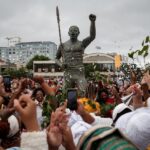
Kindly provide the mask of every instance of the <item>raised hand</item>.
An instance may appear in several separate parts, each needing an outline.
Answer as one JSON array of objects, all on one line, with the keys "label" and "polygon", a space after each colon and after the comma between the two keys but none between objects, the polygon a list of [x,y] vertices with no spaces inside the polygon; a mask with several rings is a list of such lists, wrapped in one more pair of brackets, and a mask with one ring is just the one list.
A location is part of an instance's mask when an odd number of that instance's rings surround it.
[{"label": "raised hand", "polygon": [[18,99],[20,100],[15,99],[14,102],[14,106],[16,110],[19,114],[21,118],[22,121],[27,129],[27,131],[38,131],[39,129],[39,128],[36,115],[36,105],[29,95],[25,94],[27,95],[23,95]]},{"label": "raised hand", "polygon": [[83,104],[80,103],[80,101],[78,101],[78,107],[76,111],[82,118],[84,121],[90,124],[94,122],[95,119],[84,109]]},{"label": "raised hand", "polygon": [[67,150],[75,150],[76,149],[75,146],[73,139],[73,137],[71,129],[68,125],[67,127],[67,121],[65,122],[64,120],[64,122],[60,124],[60,128],[62,132],[62,144],[66,149]]},{"label": "raised hand", "polygon": [[22,78],[19,82],[18,91],[22,92],[23,90],[24,92],[25,87],[26,89],[27,83],[27,79],[25,77],[23,80]]},{"label": "raised hand", "polygon": [[15,109],[13,108],[6,108],[0,111],[0,116],[2,120],[7,120],[15,111]]},{"label": "raised hand", "polygon": [[5,91],[4,84],[2,83],[0,83],[0,96],[6,96],[7,94]]},{"label": "raised hand", "polygon": [[[56,149],[61,145],[62,141],[62,135],[61,131],[59,127],[59,118],[57,118],[58,116],[58,114],[54,112],[52,112],[51,117],[50,127],[49,125],[47,132],[48,130],[48,139],[49,149],[54,149],[54,148]],[[60,116],[61,118],[61,114],[59,114]]]},{"label": "raised hand", "polygon": [[80,116],[81,114],[81,116],[85,114],[86,111],[85,110],[83,105],[79,100],[78,102],[78,106],[76,111]]},{"label": "raised hand", "polygon": [[40,84],[44,83],[44,78],[41,76],[34,76],[33,79],[34,81],[39,83]]},{"label": "raised hand", "polygon": [[9,108],[13,107],[14,103],[14,99],[18,99],[22,93],[25,89],[27,85],[27,79],[23,79],[19,81],[19,84],[16,90],[12,95],[8,105]]},{"label": "raised hand", "polygon": [[90,13],[89,18],[91,21],[95,21],[96,19],[96,15],[92,14],[91,15]]},{"label": "raised hand", "polygon": [[141,89],[140,90],[140,85],[136,84],[132,86],[132,92],[134,93],[133,98],[133,103],[132,104],[135,110],[136,109],[142,107],[143,107],[143,103],[142,98],[143,93]]},{"label": "raised hand", "polygon": [[147,83],[149,87],[150,90],[150,75],[148,71],[144,74],[142,81],[142,85],[143,83]]},{"label": "raised hand", "polygon": [[52,149],[58,149],[58,147],[62,144],[63,138],[63,130],[62,132],[63,127],[67,127],[65,125],[68,123],[67,116],[65,113],[66,106],[66,102],[65,104],[56,109],[56,111],[52,113],[51,118],[50,126],[48,128],[48,140],[49,148]]}]

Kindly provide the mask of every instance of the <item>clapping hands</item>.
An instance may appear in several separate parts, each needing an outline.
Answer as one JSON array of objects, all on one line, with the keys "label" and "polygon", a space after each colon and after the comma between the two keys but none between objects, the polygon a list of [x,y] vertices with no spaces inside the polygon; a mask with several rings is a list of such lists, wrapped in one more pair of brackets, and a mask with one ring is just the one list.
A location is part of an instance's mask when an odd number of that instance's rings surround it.
[{"label": "clapping hands", "polygon": [[58,147],[62,144],[66,149],[70,149],[74,150],[75,148],[73,140],[72,133],[70,127],[67,126],[68,120],[68,116],[65,111],[66,109],[67,104],[65,102],[64,105],[63,105],[56,109],[56,111],[52,113],[51,118],[50,127],[49,125],[47,132],[48,130],[48,140],[49,148],[52,149],[58,149]]}]

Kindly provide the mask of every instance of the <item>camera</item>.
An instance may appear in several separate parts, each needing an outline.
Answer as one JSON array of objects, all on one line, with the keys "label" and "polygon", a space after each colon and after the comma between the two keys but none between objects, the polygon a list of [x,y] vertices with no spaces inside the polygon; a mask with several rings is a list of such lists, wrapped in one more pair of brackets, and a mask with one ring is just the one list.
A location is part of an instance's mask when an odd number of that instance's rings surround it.
[{"label": "camera", "polygon": [[71,110],[77,110],[78,103],[77,102],[78,92],[77,94],[77,89],[73,88],[72,89],[68,89],[67,92],[67,101],[68,99],[67,103],[67,107]]}]

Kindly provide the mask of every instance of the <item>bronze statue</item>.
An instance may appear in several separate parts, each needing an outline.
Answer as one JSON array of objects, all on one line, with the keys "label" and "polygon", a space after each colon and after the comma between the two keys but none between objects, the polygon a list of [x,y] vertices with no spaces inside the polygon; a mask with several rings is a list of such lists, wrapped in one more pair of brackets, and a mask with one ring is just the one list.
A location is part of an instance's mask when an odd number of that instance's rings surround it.
[{"label": "bronze statue", "polygon": [[[65,88],[73,88],[72,85],[73,87],[72,83],[75,83],[77,88],[82,92],[85,92],[87,81],[86,82],[84,71],[83,56],[85,48],[94,40],[96,35],[96,31],[95,24],[96,16],[90,13],[89,18],[91,22],[90,31],[90,35],[86,38],[81,41],[78,40],[78,36],[80,32],[78,27],[76,26],[71,26],[68,33],[70,37],[70,39],[64,43],[60,44],[56,56],[56,63],[61,67],[64,69],[64,76],[65,84]],[[62,61],[60,61],[60,60],[62,56]]]}]

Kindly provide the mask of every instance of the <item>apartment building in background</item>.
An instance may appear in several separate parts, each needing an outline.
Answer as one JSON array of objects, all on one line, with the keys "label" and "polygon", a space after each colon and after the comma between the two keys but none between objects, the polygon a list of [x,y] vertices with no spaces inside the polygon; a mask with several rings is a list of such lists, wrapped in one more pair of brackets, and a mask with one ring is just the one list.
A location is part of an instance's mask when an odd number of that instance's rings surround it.
[{"label": "apartment building in background", "polygon": [[0,47],[0,59],[7,62],[12,63],[14,63],[21,66],[25,66],[28,62],[31,59],[36,55],[43,55],[48,57],[52,60],[54,60],[57,50],[57,46],[54,42],[48,41],[39,41],[37,42],[21,42],[16,44],[12,46],[6,47]]}]

